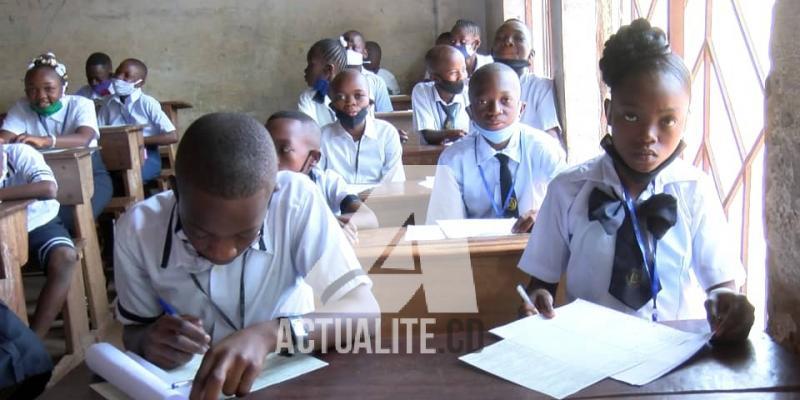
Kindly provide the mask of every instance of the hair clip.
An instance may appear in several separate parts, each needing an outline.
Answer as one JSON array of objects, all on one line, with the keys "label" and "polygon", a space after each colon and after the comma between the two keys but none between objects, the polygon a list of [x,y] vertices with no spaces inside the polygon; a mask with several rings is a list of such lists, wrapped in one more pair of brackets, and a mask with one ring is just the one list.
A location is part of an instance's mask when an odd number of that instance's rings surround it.
[{"label": "hair clip", "polygon": [[347,40],[343,37],[345,36],[339,36],[339,42],[343,47],[347,48],[348,46]]}]

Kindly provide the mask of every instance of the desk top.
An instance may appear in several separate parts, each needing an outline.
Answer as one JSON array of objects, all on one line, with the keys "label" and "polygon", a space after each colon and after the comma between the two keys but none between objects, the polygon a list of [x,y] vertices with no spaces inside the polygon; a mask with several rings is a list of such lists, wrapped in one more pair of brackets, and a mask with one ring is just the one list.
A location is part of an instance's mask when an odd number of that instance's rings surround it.
[{"label": "desk top", "polygon": [[5,201],[0,201],[0,219],[1,219],[14,214],[22,210],[24,211],[28,205],[34,202],[36,200],[9,200]]},{"label": "desk top", "polygon": [[101,137],[103,133],[124,132],[134,132],[141,131],[149,125],[139,124],[134,125],[123,125],[103,126],[99,128],[101,135]]},{"label": "desk top", "polygon": [[[331,365],[322,369],[257,392],[247,397],[255,399],[313,398],[344,399],[362,398],[437,399],[448,397],[461,400],[494,398],[511,399],[542,399],[544,395],[503,380],[459,361],[459,356],[495,342],[496,338],[485,332],[439,335],[427,341],[426,348],[439,350],[434,354],[420,354],[418,338],[414,339],[415,349],[411,354],[326,354],[318,356]],[[713,398],[712,394],[724,392],[726,396],[740,394],[745,398],[761,397],[757,393],[773,392],[792,392],[796,397],[800,392],[800,359],[783,348],[762,332],[752,332],[749,344],[735,348],[723,346],[707,346],[683,366],[650,384],[639,387],[632,386],[609,379],[604,380],[577,393],[572,398],[622,397],[655,395],[706,394]],[[79,398],[84,399],[102,399],[87,385],[98,379],[82,364],[41,397],[47,399]],[[681,321],[694,328],[702,326],[706,321]],[[405,353],[406,346],[400,345],[400,353]],[[390,347],[384,338],[383,349]]]},{"label": "desk top", "polygon": [[[425,256],[448,255],[462,251],[466,242],[462,239],[447,239],[432,241],[404,241],[406,228],[389,227],[359,231],[359,241],[355,248],[356,254],[360,257],[379,256],[383,251],[388,251],[387,246],[391,246],[393,254],[412,252],[418,253],[420,248],[424,248]],[[516,252],[521,254],[527,244],[530,234],[526,233],[504,236],[472,238],[467,240],[470,254],[485,256],[496,256]]]},{"label": "desk top", "polygon": [[100,147],[77,147],[73,148],[51,149],[40,150],[45,160],[74,159],[86,157],[91,155],[95,151],[100,149]]}]

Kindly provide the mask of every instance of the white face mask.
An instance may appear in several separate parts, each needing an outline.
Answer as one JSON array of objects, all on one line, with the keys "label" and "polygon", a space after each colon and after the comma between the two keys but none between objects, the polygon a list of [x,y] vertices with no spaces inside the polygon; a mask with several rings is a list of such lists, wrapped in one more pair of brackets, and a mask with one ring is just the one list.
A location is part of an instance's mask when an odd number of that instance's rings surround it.
[{"label": "white face mask", "polygon": [[362,53],[350,49],[346,50],[347,64],[349,66],[362,66],[364,62]]},{"label": "white face mask", "polygon": [[498,144],[508,140],[513,134],[515,132],[519,130],[518,124],[514,123],[505,128],[495,131],[488,130],[481,127],[473,121],[471,122],[473,129],[479,133],[483,137],[491,143]]},{"label": "white face mask", "polygon": [[129,96],[137,90],[136,86],[143,81],[140,79],[135,82],[128,82],[122,79],[114,78],[112,81],[112,85],[114,94],[118,96]]}]

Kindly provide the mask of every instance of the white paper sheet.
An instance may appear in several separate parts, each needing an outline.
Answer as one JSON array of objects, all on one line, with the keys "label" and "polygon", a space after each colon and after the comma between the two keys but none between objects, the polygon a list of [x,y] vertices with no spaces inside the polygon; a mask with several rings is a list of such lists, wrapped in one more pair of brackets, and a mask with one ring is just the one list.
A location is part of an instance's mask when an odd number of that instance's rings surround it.
[{"label": "white paper sheet", "polygon": [[511,229],[516,221],[513,217],[508,219],[469,219],[447,220],[437,220],[436,222],[444,233],[446,237],[452,239],[478,237],[505,236],[512,235]]},{"label": "white paper sheet", "polygon": [[[109,400],[120,400],[129,398],[140,399],[186,399],[191,390],[191,385],[171,390],[171,384],[193,379],[202,361],[202,355],[197,355],[188,363],[170,371],[166,371],[148,362],[137,355],[132,355],[123,353],[107,343],[94,344],[90,349],[99,345],[105,345],[98,349],[101,357],[108,360],[109,364],[95,365],[89,364],[89,351],[87,351],[87,363],[91,369],[109,382],[94,384],[92,388]],[[313,356],[299,354],[292,357],[281,356],[273,353],[267,356],[263,372],[258,376],[251,387],[252,392],[299,376],[329,365]],[[139,396],[142,376],[147,378],[150,385],[166,389],[172,397],[157,397],[161,394],[150,397]],[[122,365],[124,370],[109,375],[109,371],[113,371],[118,369],[117,365]],[[103,368],[102,373],[94,368]],[[113,376],[114,381],[107,376]],[[150,396],[147,392],[144,396]],[[106,348],[111,347],[113,351]]]},{"label": "white paper sheet", "polygon": [[179,400],[187,398],[171,389],[169,385],[158,377],[147,370],[135,361],[109,343],[97,343],[88,347],[86,355],[86,363],[89,368],[121,391],[138,400]]},{"label": "white paper sheet", "polygon": [[446,236],[438,225],[407,225],[404,240],[407,241],[433,241],[446,239]]}]

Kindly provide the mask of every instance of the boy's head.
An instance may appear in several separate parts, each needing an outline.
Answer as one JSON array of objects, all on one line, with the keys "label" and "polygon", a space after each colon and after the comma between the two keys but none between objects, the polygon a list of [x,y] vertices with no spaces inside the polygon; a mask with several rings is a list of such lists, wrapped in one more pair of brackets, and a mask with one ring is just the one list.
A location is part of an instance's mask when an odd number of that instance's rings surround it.
[{"label": "boy's head", "polygon": [[527,27],[522,21],[515,19],[511,19],[504,22],[496,31],[492,51],[495,62],[499,62],[507,65],[516,71],[520,75],[531,65],[535,53],[532,47],[531,37]]},{"label": "boy's head", "polygon": [[88,83],[93,89],[102,84],[107,85],[110,81],[113,70],[111,58],[107,54],[100,52],[93,53],[87,58],[85,66],[85,71]]},{"label": "boy's head", "polygon": [[370,62],[365,64],[365,68],[373,72],[377,73],[380,69],[381,62],[382,58],[382,50],[380,46],[377,42],[372,41],[368,41],[366,44],[366,49],[368,57],[365,59]]},{"label": "boy's head", "polygon": [[58,111],[62,106],[60,100],[64,93],[68,81],[68,77],[65,66],[58,61],[53,53],[47,53],[39,56],[32,60],[28,67],[25,77],[25,93],[31,107],[39,114],[47,116]]},{"label": "boy's head", "polygon": [[346,48],[336,39],[322,39],[313,44],[307,54],[307,66],[304,71],[304,77],[309,87],[314,87],[316,82],[322,80],[329,82],[342,70],[347,68]]},{"label": "boy's head", "polygon": [[447,31],[448,32],[443,32],[437,37],[435,41],[435,45],[452,45],[452,36],[451,32]]},{"label": "boy's head", "polygon": [[134,83],[134,87],[142,87],[146,80],[148,72],[147,66],[140,60],[133,58],[128,58],[120,63],[114,74],[114,78],[122,80],[130,83]]},{"label": "boy's head", "polygon": [[504,64],[492,63],[479,68],[470,79],[469,92],[470,104],[469,108],[472,120],[482,129],[490,131],[498,131],[508,127],[517,122],[525,106],[520,99],[521,88],[519,78],[513,70]]},{"label": "boy's head", "polygon": [[279,111],[269,117],[266,123],[266,127],[274,143],[277,153],[279,170],[287,170],[307,174],[317,163],[321,157],[320,147],[321,133],[318,124],[310,117],[304,113],[297,111]]},{"label": "boy's head", "polygon": [[425,57],[428,70],[431,78],[438,87],[452,94],[460,94],[463,90],[464,82],[467,77],[466,66],[464,56],[456,49],[452,46],[448,45],[436,45],[427,52]]},{"label": "boy's head", "polygon": [[344,128],[352,128],[362,122],[366,116],[370,103],[368,84],[363,74],[359,71],[352,69],[345,69],[336,76],[331,84],[330,96],[331,100],[331,106],[336,113],[337,118]]},{"label": "boy's head", "polygon": [[480,26],[476,23],[472,21],[461,19],[459,19],[451,29],[451,45],[455,46],[464,54],[465,58],[470,58],[474,56],[480,46],[481,42],[480,38],[481,34]]},{"label": "boy's head", "polygon": [[275,148],[264,126],[250,116],[233,113],[216,113],[205,115],[191,124],[184,134],[177,150],[175,171],[176,175],[175,187],[178,204],[178,211],[184,232],[195,250],[203,257],[217,265],[228,264],[245,250],[258,238],[268,206],[270,197],[275,187],[277,168]]},{"label": "boy's head", "polygon": [[350,30],[341,35],[345,40],[347,44],[347,48],[354,51],[362,54],[364,59],[368,59],[368,52],[366,48],[366,44],[365,37],[358,31],[354,30]]}]

